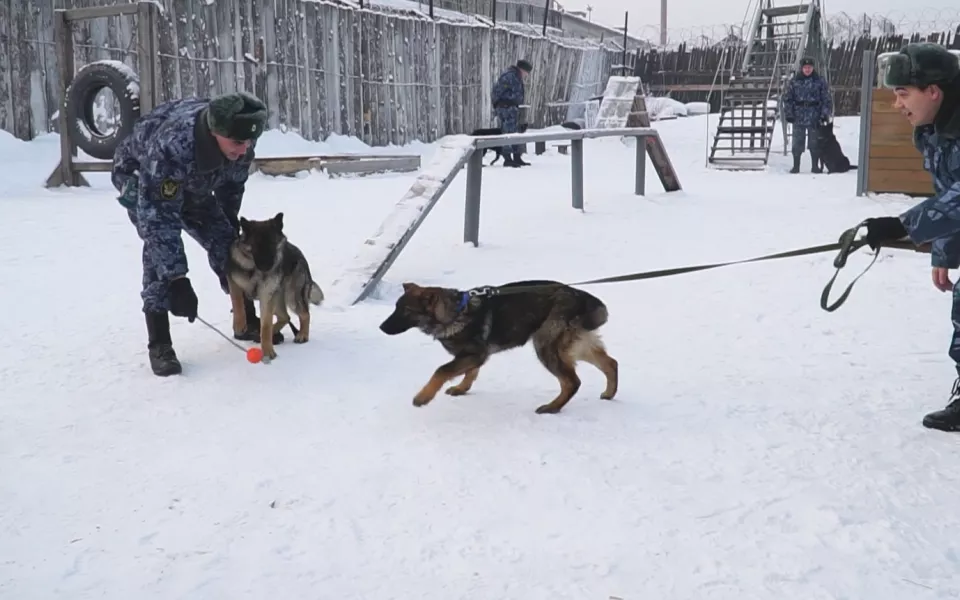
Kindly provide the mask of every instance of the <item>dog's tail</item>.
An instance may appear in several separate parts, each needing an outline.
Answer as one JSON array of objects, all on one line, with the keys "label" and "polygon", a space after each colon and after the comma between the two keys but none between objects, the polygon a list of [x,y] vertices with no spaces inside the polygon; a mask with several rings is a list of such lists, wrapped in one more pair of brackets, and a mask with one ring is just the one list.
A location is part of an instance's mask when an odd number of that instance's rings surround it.
[{"label": "dog's tail", "polygon": [[601,300],[590,294],[586,294],[584,298],[583,312],[581,316],[581,321],[583,328],[587,331],[593,331],[604,325],[608,320],[609,315],[607,307]]},{"label": "dog's tail", "polygon": [[306,290],[306,299],[312,304],[319,306],[324,301],[324,295],[322,290],[316,282],[311,282],[308,290]]}]

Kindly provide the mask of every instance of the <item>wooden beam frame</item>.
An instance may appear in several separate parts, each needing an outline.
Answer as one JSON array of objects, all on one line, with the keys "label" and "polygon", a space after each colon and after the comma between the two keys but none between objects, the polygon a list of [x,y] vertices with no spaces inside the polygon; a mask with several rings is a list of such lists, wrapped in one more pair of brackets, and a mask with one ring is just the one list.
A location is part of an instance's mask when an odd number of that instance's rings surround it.
[{"label": "wooden beam frame", "polygon": [[145,114],[157,105],[158,77],[159,72],[158,63],[159,57],[157,20],[159,15],[159,6],[152,1],[141,1],[120,5],[69,9],[56,9],[54,13],[55,35],[59,67],[60,104],[58,114],[61,154],[60,162],[45,182],[47,188],[65,185],[75,187],[89,187],[89,182],[83,177],[82,172],[109,171],[110,163],[79,162],[75,160],[77,156],[77,146],[71,138],[67,105],[67,92],[74,78],[75,72],[72,23],[83,20],[124,15],[135,15],[137,20],[139,82],[140,86],[140,113]]}]

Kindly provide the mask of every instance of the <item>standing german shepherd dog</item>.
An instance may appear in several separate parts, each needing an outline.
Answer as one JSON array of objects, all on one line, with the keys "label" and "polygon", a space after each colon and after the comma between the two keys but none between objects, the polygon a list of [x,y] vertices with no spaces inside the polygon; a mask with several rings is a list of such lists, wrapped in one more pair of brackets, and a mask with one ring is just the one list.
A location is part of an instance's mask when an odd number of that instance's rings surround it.
[{"label": "standing german shepherd dog", "polygon": [[[495,353],[523,346],[532,338],[538,360],[559,380],[561,392],[554,400],[536,409],[538,414],[559,412],[576,393],[581,385],[575,366],[577,361],[585,361],[599,369],[606,376],[606,387],[600,398],[613,399],[618,387],[618,362],[607,354],[596,330],[608,321],[608,311],[603,302],[589,293],[552,281],[520,281],[501,286],[502,295],[476,296],[454,289],[403,284],[404,293],[398,300],[394,311],[379,327],[387,335],[396,335],[415,327],[437,340],[455,358],[437,369],[413,400],[414,406],[423,406],[431,401],[444,384],[462,375],[463,381],[446,389],[447,394],[457,396],[468,392],[488,358]],[[529,290],[510,292],[511,287],[537,286]]]},{"label": "standing german shepherd dog", "polygon": [[[308,263],[300,249],[288,241],[283,232],[283,212],[271,219],[259,221],[240,218],[240,235],[231,247],[227,263],[227,278],[233,310],[233,326],[235,334],[245,329],[244,297],[259,301],[261,316],[261,343],[263,355],[270,359],[276,358],[274,347],[274,331],[279,331],[288,324],[294,334],[294,343],[308,342],[310,329],[310,304],[320,305],[324,298],[322,290],[312,279]],[[300,326],[299,331],[293,324],[287,310],[288,306],[298,317]]]},{"label": "standing german shepherd dog", "polygon": [[[470,136],[485,136],[502,135],[504,131],[499,127],[495,127],[493,128],[483,128],[477,129],[470,133]],[[504,147],[497,147],[493,148],[483,148],[482,159],[488,151],[494,151],[496,154],[494,160],[487,166],[491,166],[503,157],[506,161],[506,155],[504,152]],[[518,133],[525,133],[529,125],[526,123],[518,125]]]}]

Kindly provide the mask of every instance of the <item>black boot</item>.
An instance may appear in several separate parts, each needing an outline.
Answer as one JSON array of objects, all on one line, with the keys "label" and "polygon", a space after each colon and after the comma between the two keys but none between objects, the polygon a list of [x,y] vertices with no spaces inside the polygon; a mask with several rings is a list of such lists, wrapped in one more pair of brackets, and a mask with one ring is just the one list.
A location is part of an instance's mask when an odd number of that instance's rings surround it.
[{"label": "black boot", "polygon": [[504,159],[503,166],[506,167],[517,168],[521,166],[521,165],[517,163],[512,154],[508,153],[504,153]]},{"label": "black boot", "polygon": [[950,401],[944,409],[925,415],[922,422],[923,426],[928,428],[951,432],[956,431],[960,431],[960,378],[958,378],[953,385]]},{"label": "black boot", "polygon": [[811,172],[815,174],[822,173],[822,167],[820,161],[820,157],[818,153],[811,152],[812,167]]},{"label": "black boot", "polygon": [[800,167],[800,163],[802,155],[800,154],[793,154],[793,166],[789,173],[795,174],[799,173]]},{"label": "black boot", "polygon": [[173,348],[170,333],[169,317],[167,311],[157,313],[145,313],[148,335],[148,346],[150,365],[154,374],[163,377],[182,373],[182,367]]},{"label": "black boot", "polygon": [[[260,331],[261,321],[256,314],[255,305],[253,301],[245,298],[244,302],[246,318],[246,331],[242,334],[234,334],[235,339],[243,341],[251,341],[257,343],[261,343],[261,338]],[[273,336],[273,344],[275,345],[283,343],[284,337],[280,331],[274,331]]]},{"label": "black boot", "polygon": [[521,152],[513,152],[513,159],[517,166],[530,166],[530,163],[523,161]]}]

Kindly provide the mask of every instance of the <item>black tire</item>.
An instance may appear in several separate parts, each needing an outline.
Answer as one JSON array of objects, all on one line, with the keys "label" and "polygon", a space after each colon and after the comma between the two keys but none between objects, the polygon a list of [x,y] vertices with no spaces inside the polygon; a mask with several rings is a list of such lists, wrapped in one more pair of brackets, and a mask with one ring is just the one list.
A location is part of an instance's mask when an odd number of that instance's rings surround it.
[{"label": "black tire", "polygon": [[[83,66],[76,74],[67,92],[66,109],[70,137],[79,148],[92,157],[105,160],[112,160],[116,149],[120,142],[131,133],[134,125],[140,115],[139,77],[125,65],[116,61],[97,61]],[[96,127],[94,115],[94,102],[98,93],[106,88],[111,90],[119,103],[120,111],[120,123],[115,131],[105,134]]]}]

